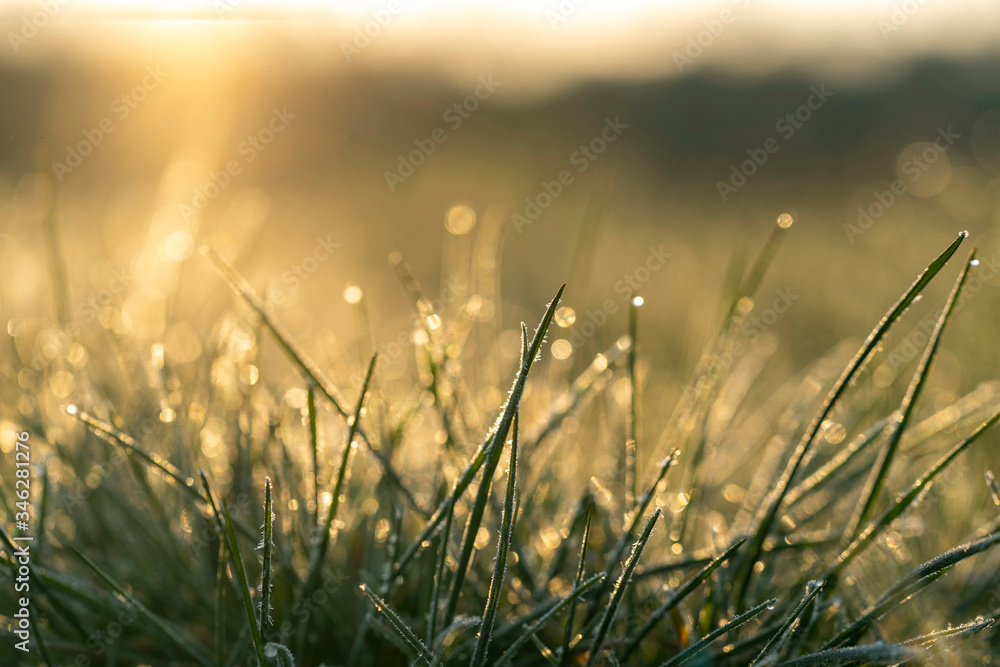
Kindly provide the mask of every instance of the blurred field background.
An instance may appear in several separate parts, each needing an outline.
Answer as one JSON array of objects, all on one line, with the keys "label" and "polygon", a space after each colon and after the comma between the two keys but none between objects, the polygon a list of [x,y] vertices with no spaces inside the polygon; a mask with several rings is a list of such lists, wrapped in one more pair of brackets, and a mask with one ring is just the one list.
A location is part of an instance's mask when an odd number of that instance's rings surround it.
[{"label": "blurred field background", "polygon": [[[567,281],[564,303],[575,311],[548,340],[583,341],[545,351],[542,374],[570,379],[625,332],[628,295],[615,286],[628,275],[640,282],[645,431],[658,434],[723,314],[727,272],[754,257],[782,213],[794,218],[790,234],[758,294],[761,311],[785,293],[795,296],[788,308],[746,335],[762,396],[810,368],[847,338],[859,341],[925,264],[965,228],[987,271],[948,330],[924,401],[928,414],[997,376],[1000,292],[1000,6],[992,2],[670,2],[408,3],[264,3],[9,2],[0,6],[0,266],[0,312],[19,360],[65,355],[54,325],[75,322],[99,345],[98,327],[166,356],[181,377],[198,373],[233,297],[197,249],[207,243],[246,275],[301,343],[353,397],[370,351],[383,351],[379,388],[390,398],[408,395],[416,363],[412,350],[394,351],[412,332],[412,312],[392,261],[405,260],[430,297],[453,319],[472,292],[480,296],[476,316],[494,331],[472,353],[487,358],[475,403],[484,411],[498,408],[518,353],[519,323],[536,323],[540,305]],[[896,402],[917,358],[904,347],[928,317],[932,323],[949,288],[947,279],[931,286],[873,364],[871,389]],[[38,396],[4,401],[3,410],[50,411],[88,394],[71,373],[55,373]],[[390,187],[385,176],[440,127],[446,138],[404,181]],[[288,363],[271,353],[260,369],[301,409],[301,383]],[[772,136],[780,147],[723,201],[718,187]],[[833,94],[786,138],[775,126],[819,88]],[[528,226],[514,220],[565,169],[573,177]],[[594,161],[574,162],[574,152],[598,137],[611,118],[625,128]],[[483,79],[500,84],[455,126],[449,109],[483,89]],[[590,335],[581,327],[611,299],[616,308]],[[652,252],[670,255],[657,269],[643,273]],[[942,152],[929,147],[949,131],[958,138]],[[859,207],[872,215],[868,228],[859,227]],[[898,180],[906,190],[883,205]],[[921,155],[934,157],[916,172],[911,167]]]},{"label": "blurred field background", "polygon": [[[755,249],[781,212],[795,216],[794,234],[769,278],[768,290],[789,288],[802,298],[771,327],[791,368],[864,328],[935,247],[966,227],[984,259],[995,254],[1000,157],[999,13],[991,3],[923,3],[909,15],[892,4],[670,3],[662,6],[588,2],[569,13],[557,3],[519,6],[405,5],[349,61],[343,50],[383,7],[377,3],[344,8],[196,3],[66,3],[28,40],[0,50],[2,152],[0,158],[5,310],[13,317],[53,316],[41,223],[55,204],[72,314],[107,287],[113,272],[133,266],[137,282],[107,305],[157,314],[132,318],[136,336],[152,340],[170,328],[203,331],[206,299],[219,292],[193,248],[213,241],[261,287],[281,288],[281,275],[313,253],[317,237],[329,235],[338,248],[283,304],[292,329],[351,339],[355,332],[342,289],[356,283],[371,300],[371,335],[376,344],[397,337],[408,309],[386,257],[399,250],[431,292],[446,279],[450,261],[461,261],[475,234],[501,234],[503,326],[515,329],[525,303],[536,303],[568,280],[567,303],[581,313],[614,295],[613,284],[645,262],[649,247],[663,246],[673,257],[643,285],[645,323],[658,334],[645,351],[658,366],[683,377],[717,320],[722,281],[733,254]],[[998,282],[982,289],[943,367],[953,386],[982,377],[996,352],[981,330],[991,321]],[[953,147],[913,182],[898,168],[905,150],[936,138],[943,127],[961,135]],[[769,137],[777,137],[781,148],[726,202],[716,186]],[[436,128],[444,128],[448,139],[392,193],[384,176]],[[575,182],[519,234],[510,218],[568,168]],[[619,118],[628,128],[581,174],[569,155],[599,135],[606,118]],[[812,86],[824,86],[834,95],[786,141],[774,123],[804,103]],[[844,230],[899,177],[910,189],[856,239]],[[455,131],[441,116],[475,90],[482,75],[502,84]],[[55,175],[51,167],[108,118],[115,127],[72,172]],[[250,162],[239,147],[266,125],[277,107],[295,116]],[[733,18],[690,64],[675,60],[725,10]],[[183,210],[234,159],[241,172],[192,215]],[[41,10],[41,3],[7,3],[2,14],[5,31],[30,34],[23,21]],[[468,237],[449,235],[443,221],[456,205],[470,206],[477,224]],[[150,66],[167,74],[127,111],[118,98],[142,86]],[[615,340],[625,321],[598,334],[594,350]]]}]

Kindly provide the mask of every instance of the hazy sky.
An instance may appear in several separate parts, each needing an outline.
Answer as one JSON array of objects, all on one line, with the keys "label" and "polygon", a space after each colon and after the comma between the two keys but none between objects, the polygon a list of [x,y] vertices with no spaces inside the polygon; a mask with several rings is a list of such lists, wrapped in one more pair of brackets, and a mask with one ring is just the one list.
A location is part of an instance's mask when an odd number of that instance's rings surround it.
[{"label": "hazy sky", "polygon": [[[584,79],[646,79],[678,76],[707,67],[744,75],[766,74],[782,69],[818,71],[830,81],[882,76],[896,65],[920,56],[937,55],[952,58],[979,58],[1000,52],[1000,3],[995,0],[904,0],[882,1],[730,0],[726,2],[623,0],[349,0],[340,2],[239,0],[76,0],[60,5],[51,17],[42,15],[39,2],[0,2],[0,25],[9,42],[0,49],[0,60],[29,63],[67,47],[99,54],[173,39],[183,30],[186,39],[199,35],[191,23],[201,23],[209,42],[217,35],[272,30],[291,38],[302,53],[319,63],[343,64],[347,60],[372,68],[423,65],[442,70],[459,80],[480,75],[486,67],[501,67],[514,81],[507,94],[551,92]],[[13,36],[32,32],[32,22],[38,33],[21,45]]]}]

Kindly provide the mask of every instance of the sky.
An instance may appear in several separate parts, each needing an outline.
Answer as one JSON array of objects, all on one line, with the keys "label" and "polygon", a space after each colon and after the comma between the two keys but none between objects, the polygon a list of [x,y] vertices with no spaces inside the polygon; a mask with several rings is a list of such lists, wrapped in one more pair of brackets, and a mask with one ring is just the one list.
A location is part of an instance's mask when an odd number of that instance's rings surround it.
[{"label": "sky", "polygon": [[[917,58],[975,59],[994,54],[1000,39],[1000,4],[992,0],[799,1],[783,0],[732,0],[723,2],[620,0],[351,0],[337,2],[241,0],[168,0],[145,2],[130,0],[53,0],[49,3],[33,2],[0,2],[0,22],[11,48],[0,48],[0,58],[14,66],[27,65],[67,51],[112,59],[175,39],[180,31],[189,39],[203,31],[209,42],[215,34],[252,36],[260,31],[282,35],[319,66],[363,58],[364,67],[398,69],[401,65],[427,67],[459,81],[475,79],[486,67],[501,67],[513,81],[507,95],[530,97],[550,95],[587,80],[643,81],[677,77],[699,70],[711,69],[739,77],[767,76],[784,70],[815,73],[834,83],[846,79],[879,85],[888,72]],[[205,50],[198,49],[193,57],[202,58]],[[227,50],[241,47],[225,41]]]}]

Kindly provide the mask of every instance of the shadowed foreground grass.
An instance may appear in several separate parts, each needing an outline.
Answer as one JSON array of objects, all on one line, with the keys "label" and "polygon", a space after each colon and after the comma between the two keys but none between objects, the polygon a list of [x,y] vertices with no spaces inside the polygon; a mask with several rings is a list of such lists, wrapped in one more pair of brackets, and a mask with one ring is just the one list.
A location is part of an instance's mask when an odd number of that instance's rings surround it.
[{"label": "shadowed foreground grass", "polygon": [[[788,230],[777,226],[753,264],[726,295],[725,315],[662,433],[642,433],[642,340],[639,298],[630,305],[627,333],[575,377],[561,377],[541,359],[555,319],[567,320],[560,287],[532,330],[522,324],[519,362],[498,370],[511,389],[484,384],[485,366],[499,364],[477,293],[466,295],[452,318],[436,312],[404,263],[396,264],[417,316],[413,337],[418,369],[406,392],[390,391],[377,354],[354,379],[326,374],[238,272],[207,247],[203,253],[236,296],[237,311],[223,316],[198,362],[178,369],[160,344],[145,350],[109,329],[64,336],[57,353],[37,363],[17,343],[4,369],[5,429],[32,434],[34,527],[30,578],[31,654],[16,652],[7,615],[2,664],[131,665],[681,665],[983,664],[998,652],[991,632],[998,610],[996,545],[1000,532],[996,515],[961,542],[945,543],[939,525],[982,515],[989,501],[960,518],[942,515],[945,494],[1000,500],[992,474],[956,475],[954,465],[971,448],[987,448],[1000,403],[995,384],[980,387],[941,410],[925,410],[920,401],[968,276],[976,270],[975,252],[954,261],[959,274],[901,396],[869,391],[871,361],[928,283],[941,279],[965,238],[964,232],[922,271],[848,360],[837,350],[770,395],[755,390],[759,355],[728,363],[756,291]],[[5,529],[0,614],[14,608],[15,546]],[[295,368],[300,379],[293,387],[267,377],[261,360],[270,354]],[[68,372],[74,380],[73,400],[47,406],[45,388]],[[587,481],[576,472],[597,444],[611,464]],[[17,510],[6,478],[0,496],[7,518]]]}]

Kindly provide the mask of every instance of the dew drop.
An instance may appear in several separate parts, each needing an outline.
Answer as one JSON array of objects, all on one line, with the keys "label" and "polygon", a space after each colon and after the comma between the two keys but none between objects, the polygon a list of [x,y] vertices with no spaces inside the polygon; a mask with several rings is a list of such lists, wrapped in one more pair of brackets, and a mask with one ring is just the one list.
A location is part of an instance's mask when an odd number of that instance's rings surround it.
[{"label": "dew drop", "polygon": [[451,208],[446,214],[445,225],[447,231],[454,235],[463,235],[471,231],[474,227],[476,223],[476,215],[473,209],[465,205],[458,205]]},{"label": "dew drop", "polygon": [[564,306],[559,308],[556,313],[554,318],[558,326],[565,328],[571,326],[576,320],[576,313],[572,308]]},{"label": "dew drop", "polygon": [[70,404],[65,406],[65,412],[70,415],[74,415],[78,414],[78,407],[74,404]]},{"label": "dew drop", "polygon": [[344,291],[343,296],[346,302],[353,305],[359,303],[363,297],[363,291],[358,285],[348,285]]},{"label": "dew drop", "polygon": [[774,610],[776,606],[777,602],[777,598],[773,599],[772,599],[767,602],[767,609],[770,610]]},{"label": "dew drop", "polygon": [[912,303],[916,303],[920,301],[923,298],[921,294],[918,294],[913,298]]},{"label": "dew drop", "polygon": [[573,350],[572,345],[567,339],[558,339],[552,344],[551,351],[554,357],[559,360],[565,360],[571,355]]},{"label": "dew drop", "polygon": [[980,264],[980,260],[976,259],[974,259],[970,261],[970,265],[973,266],[977,266]]},{"label": "dew drop", "polygon": [[791,227],[794,221],[792,216],[786,213],[782,213],[777,219],[777,223],[780,228],[785,229]]},{"label": "dew drop", "polygon": [[643,305],[644,301],[643,297],[639,296],[635,296],[632,300],[632,305],[639,307]]}]

